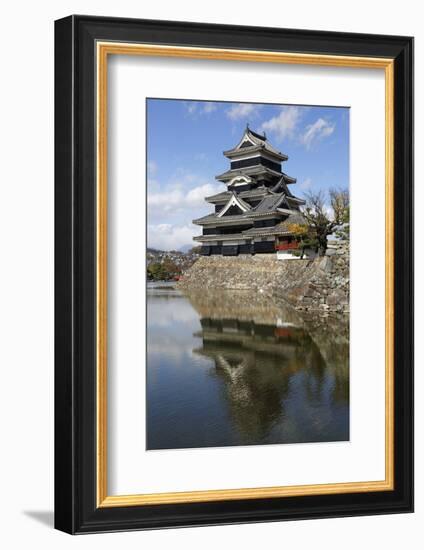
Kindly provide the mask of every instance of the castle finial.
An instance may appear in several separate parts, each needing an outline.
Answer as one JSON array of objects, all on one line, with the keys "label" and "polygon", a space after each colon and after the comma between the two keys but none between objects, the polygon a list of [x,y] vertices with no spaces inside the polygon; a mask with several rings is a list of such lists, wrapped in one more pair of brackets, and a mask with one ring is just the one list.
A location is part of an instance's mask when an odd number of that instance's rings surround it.
[{"label": "castle finial", "polygon": [[249,124],[247,121],[246,125],[246,129],[249,130]]}]

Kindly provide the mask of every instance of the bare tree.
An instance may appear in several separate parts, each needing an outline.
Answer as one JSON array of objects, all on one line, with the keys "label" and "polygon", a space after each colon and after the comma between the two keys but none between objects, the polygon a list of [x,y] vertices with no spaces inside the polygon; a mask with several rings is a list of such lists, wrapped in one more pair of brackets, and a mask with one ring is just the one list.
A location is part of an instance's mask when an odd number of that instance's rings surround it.
[{"label": "bare tree", "polygon": [[320,255],[324,255],[327,248],[327,237],[336,230],[349,222],[349,194],[347,190],[343,189],[332,189],[329,191],[330,203],[330,208],[326,207],[325,195],[322,191],[316,192],[311,192],[306,195],[306,205],[303,211],[303,215],[316,238]]},{"label": "bare tree", "polygon": [[330,197],[330,203],[333,211],[334,219],[338,221],[336,229],[336,234],[340,239],[349,240],[350,218],[350,201],[348,189],[330,189],[329,193]]}]

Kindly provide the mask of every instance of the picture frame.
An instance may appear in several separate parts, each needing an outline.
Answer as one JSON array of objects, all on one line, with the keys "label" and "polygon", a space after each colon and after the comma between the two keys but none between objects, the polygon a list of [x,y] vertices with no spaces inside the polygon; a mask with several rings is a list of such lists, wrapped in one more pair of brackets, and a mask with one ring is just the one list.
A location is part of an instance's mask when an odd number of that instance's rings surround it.
[{"label": "picture frame", "polygon": [[[413,40],[409,37],[372,35],[300,30],[82,16],[73,15],[55,22],[55,528],[72,534],[177,527],[409,512],[413,511]],[[301,485],[120,496],[109,495],[107,489],[107,211],[107,175],[108,171],[107,128],[108,109],[107,92],[107,58],[117,54],[125,56],[143,55],[165,58],[216,59],[237,62],[288,64],[323,67],[378,68],[385,71],[385,114],[386,263],[385,480],[373,481]]]}]

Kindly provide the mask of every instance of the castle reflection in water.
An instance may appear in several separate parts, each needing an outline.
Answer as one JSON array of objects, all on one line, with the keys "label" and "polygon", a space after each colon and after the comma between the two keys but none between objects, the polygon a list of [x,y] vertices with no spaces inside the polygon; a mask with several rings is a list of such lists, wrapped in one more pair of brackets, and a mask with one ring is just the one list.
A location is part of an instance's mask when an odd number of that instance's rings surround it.
[{"label": "castle reflection in water", "polygon": [[[147,419],[148,449],[336,441],[349,440],[349,320],[344,316],[302,317],[290,307],[241,291],[194,292],[184,295],[173,289],[148,290],[148,334]],[[154,323],[160,309],[165,317],[168,310],[170,322]],[[178,308],[185,312],[182,323],[177,313]],[[152,306],[153,323],[149,324],[149,310]],[[159,337],[164,345],[160,353]]]}]

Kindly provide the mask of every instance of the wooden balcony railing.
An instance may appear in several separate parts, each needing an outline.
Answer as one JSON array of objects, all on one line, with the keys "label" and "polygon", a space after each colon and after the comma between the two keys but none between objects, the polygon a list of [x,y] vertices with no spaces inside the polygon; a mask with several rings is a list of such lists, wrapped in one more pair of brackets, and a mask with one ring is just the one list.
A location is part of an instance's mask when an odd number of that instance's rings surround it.
[{"label": "wooden balcony railing", "polygon": [[278,251],[293,250],[298,249],[298,242],[294,241],[292,242],[291,242],[275,244],[275,249]]}]

